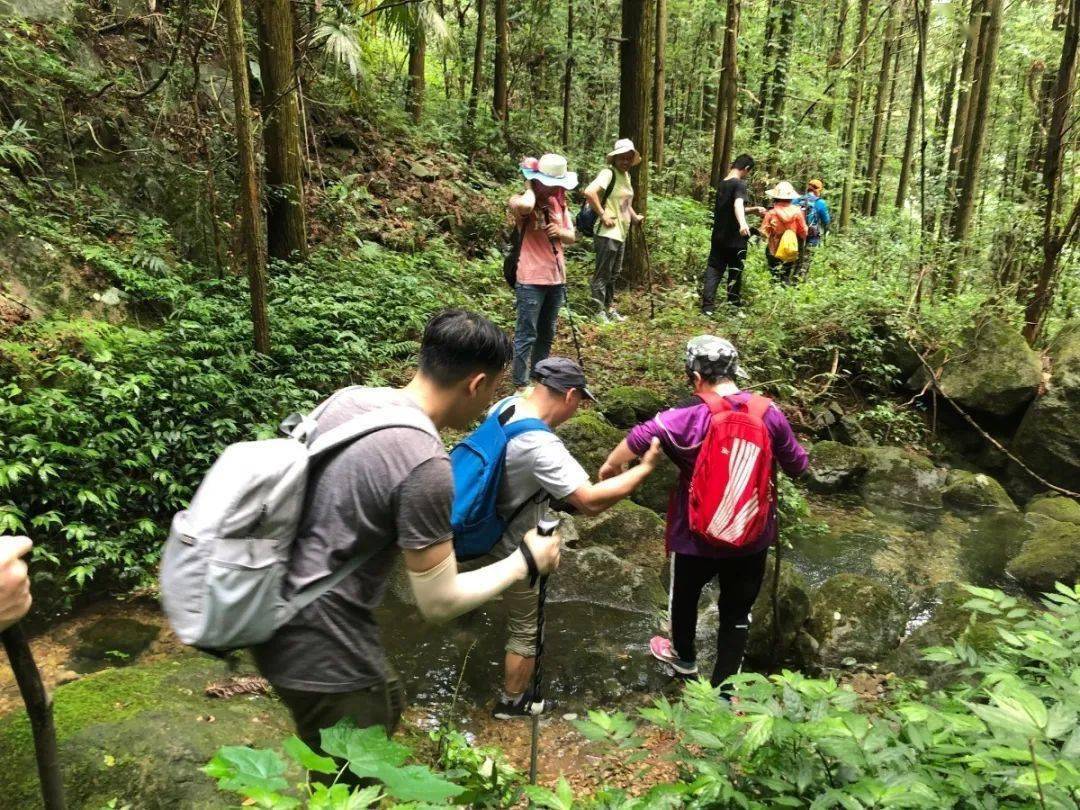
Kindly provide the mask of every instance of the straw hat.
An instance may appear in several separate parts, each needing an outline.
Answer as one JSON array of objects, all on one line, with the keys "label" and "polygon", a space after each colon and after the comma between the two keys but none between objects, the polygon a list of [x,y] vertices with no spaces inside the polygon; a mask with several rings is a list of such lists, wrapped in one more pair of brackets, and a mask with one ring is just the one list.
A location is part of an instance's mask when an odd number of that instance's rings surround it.
[{"label": "straw hat", "polygon": [[609,163],[615,156],[633,152],[634,158],[631,165],[636,167],[641,161],[641,156],[631,139],[625,138],[616,140],[613,150],[606,155]]},{"label": "straw hat", "polygon": [[787,181],[780,181],[774,188],[767,191],[766,193],[768,197],[778,200],[793,200],[799,197],[799,193],[795,190],[791,183]]},{"label": "straw hat", "polygon": [[539,181],[543,185],[551,187],[561,187],[568,190],[575,188],[578,184],[577,173],[567,171],[567,161],[565,157],[552,153],[544,154],[539,160],[532,158],[526,158],[521,162],[520,167],[522,173],[526,179]]}]

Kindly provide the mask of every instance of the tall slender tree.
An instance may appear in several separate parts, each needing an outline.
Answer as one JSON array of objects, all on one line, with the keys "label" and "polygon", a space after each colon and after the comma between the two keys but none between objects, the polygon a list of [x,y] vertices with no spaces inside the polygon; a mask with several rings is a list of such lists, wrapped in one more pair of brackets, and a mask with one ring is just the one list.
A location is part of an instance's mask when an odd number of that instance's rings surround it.
[{"label": "tall slender tree", "polygon": [[776,148],[783,130],[783,111],[789,78],[788,74],[793,44],[796,9],[796,0],[779,0],[779,20],[772,75],[769,85],[768,107],[765,126],[770,146]]},{"label": "tall slender tree", "polygon": [[[832,47],[827,58],[825,82],[831,86],[836,83],[836,72],[843,58],[843,51],[845,31],[849,4],[849,0],[838,0],[835,30]],[[823,107],[823,126],[826,131],[832,132],[836,106],[836,102],[832,97],[828,97],[819,102]]]},{"label": "tall slender tree", "polygon": [[841,207],[838,223],[839,230],[846,229],[850,224],[856,180],[859,112],[862,104],[868,20],[870,0],[859,0],[858,24],[851,70],[851,87],[844,142],[848,149],[843,185]]},{"label": "tall slender tree", "polygon": [[573,52],[574,36],[574,0],[567,0],[567,30],[562,93],[562,124],[561,143],[564,150],[568,149],[570,142],[570,118],[573,70],[574,62]]},{"label": "tall slender tree", "polygon": [[890,82],[890,74],[893,58],[893,49],[898,46],[895,40],[897,16],[904,4],[901,0],[889,4],[886,27],[882,42],[882,52],[871,125],[871,131],[867,149],[867,160],[865,170],[867,185],[862,198],[862,213],[869,216],[873,207],[874,192],[877,186],[880,167],[885,108]]},{"label": "tall slender tree", "polygon": [[651,103],[652,107],[652,159],[656,169],[662,169],[664,165],[665,115],[665,65],[668,15],[667,8],[667,0],[654,0],[655,5],[653,86]]},{"label": "tall slender tree", "polygon": [[766,15],[761,53],[762,74],[753,122],[753,127],[755,138],[760,138],[764,135],[770,100],[772,73],[769,69],[775,64],[776,54],[776,19],[778,15],[776,0],[768,0],[766,8]]},{"label": "tall slender tree", "polygon": [[466,117],[467,127],[471,127],[474,120],[483,81],[483,67],[487,12],[486,11],[487,0],[476,0],[477,27],[474,44],[471,85]]},{"label": "tall slender tree", "polygon": [[494,0],[495,8],[495,31],[496,37],[495,60],[493,78],[493,111],[497,121],[508,122],[507,90],[509,61],[509,26],[507,6],[507,0]]},{"label": "tall slender tree", "polygon": [[406,96],[406,111],[414,122],[419,122],[422,116],[426,81],[425,77],[427,38],[425,27],[422,19],[418,15],[408,36],[408,88]]},{"label": "tall slender tree", "polygon": [[249,283],[250,305],[254,347],[257,352],[266,354],[271,349],[267,306],[266,259],[261,223],[259,186],[251,124],[251,108],[248,78],[248,62],[244,39],[242,0],[223,0],[227,27],[227,55],[233,88],[235,127],[240,168],[239,191],[239,204],[241,224],[240,241]]},{"label": "tall slender tree", "polygon": [[1033,343],[1041,332],[1046,316],[1051,308],[1060,252],[1080,226],[1080,196],[1074,203],[1063,223],[1059,224],[1058,207],[1070,114],[1076,86],[1077,62],[1080,49],[1080,0],[1068,0],[1064,29],[1063,46],[1053,89],[1053,107],[1047,132],[1042,178],[1043,254],[1034,288],[1025,308],[1025,337]]},{"label": "tall slender tree", "polygon": [[[634,208],[640,214],[647,212],[649,172],[651,71],[652,67],[651,45],[653,12],[651,0],[622,0],[622,36],[620,44],[620,94],[619,127],[620,136],[632,139],[642,158],[638,166],[630,171],[634,189]],[[639,282],[645,278],[646,270],[641,228],[632,228],[626,259],[627,275],[632,282]]]},{"label": "tall slender tree", "polygon": [[903,35],[902,25],[898,34],[898,41],[893,49],[894,55],[890,84],[889,94],[884,115],[883,132],[881,150],[874,173],[875,180],[869,216],[877,216],[880,206],[885,160],[889,154],[893,115],[903,50],[899,41]]},{"label": "tall slender tree", "polygon": [[292,9],[289,0],[260,0],[257,16],[260,42],[259,59],[263,90],[262,110],[267,192],[267,230],[269,256],[284,260],[304,257],[306,253],[306,229],[303,184],[303,159],[301,145],[297,79],[294,69],[294,52],[295,44]]},{"label": "tall slender tree", "polygon": [[728,0],[727,5],[724,31],[721,76],[716,107],[713,152],[710,179],[711,187],[716,188],[722,179],[725,169],[730,165],[737,114],[737,94],[738,80],[737,57],[737,43],[740,20],[740,0]]},{"label": "tall slender tree", "polygon": [[950,145],[947,164],[947,182],[946,215],[951,217],[957,202],[959,174],[958,167],[961,156],[966,149],[966,137],[968,130],[968,121],[971,104],[971,92],[977,57],[980,47],[986,0],[971,0],[970,11],[965,33],[965,44],[957,90],[957,102],[953,120],[953,133]]}]

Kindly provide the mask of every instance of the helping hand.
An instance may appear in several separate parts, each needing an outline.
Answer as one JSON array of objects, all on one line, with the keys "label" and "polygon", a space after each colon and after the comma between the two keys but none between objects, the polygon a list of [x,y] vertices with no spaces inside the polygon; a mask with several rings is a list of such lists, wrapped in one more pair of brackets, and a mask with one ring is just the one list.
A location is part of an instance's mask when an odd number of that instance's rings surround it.
[{"label": "helping hand", "polygon": [[655,469],[663,454],[663,452],[659,438],[655,437],[651,440],[649,448],[641,459],[640,464],[645,467],[651,470]]},{"label": "helping hand", "polygon": [[523,541],[528,547],[531,552],[541,575],[548,575],[559,567],[562,537],[559,531],[549,536],[543,536],[538,534],[534,528],[525,534]]},{"label": "helping hand", "polygon": [[19,620],[29,611],[32,601],[27,566],[21,557],[30,551],[32,543],[28,537],[22,536],[0,537],[0,630],[4,630]]}]

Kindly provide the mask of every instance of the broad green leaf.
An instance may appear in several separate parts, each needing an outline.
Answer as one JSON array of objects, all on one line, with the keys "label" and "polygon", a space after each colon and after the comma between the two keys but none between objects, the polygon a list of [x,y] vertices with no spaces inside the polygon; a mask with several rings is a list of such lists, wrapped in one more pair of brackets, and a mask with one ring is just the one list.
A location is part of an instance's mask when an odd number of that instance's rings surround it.
[{"label": "broad green leaf", "polygon": [[316,754],[307,744],[294,735],[284,742],[283,751],[308,771],[325,774],[336,774],[340,769],[333,759]]},{"label": "broad green leaf", "polygon": [[247,788],[258,788],[264,791],[278,791],[287,788],[288,784],[282,775],[285,769],[284,763],[274,751],[260,750],[239,746],[227,746],[221,748],[214,757],[203,769],[208,775],[219,780],[219,786],[226,790],[241,791]]}]

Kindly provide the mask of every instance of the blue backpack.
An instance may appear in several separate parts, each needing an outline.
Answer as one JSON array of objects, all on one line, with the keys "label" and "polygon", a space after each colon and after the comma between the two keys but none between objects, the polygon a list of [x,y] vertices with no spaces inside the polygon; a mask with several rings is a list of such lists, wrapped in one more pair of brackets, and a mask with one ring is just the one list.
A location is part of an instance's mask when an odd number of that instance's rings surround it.
[{"label": "blue backpack", "polygon": [[808,231],[807,239],[812,242],[820,238],[821,233],[819,213],[816,204],[818,197],[812,194],[806,194],[800,198],[799,205],[803,211]]},{"label": "blue backpack", "polygon": [[514,411],[513,405],[500,413],[504,399],[486,420],[471,434],[454,447],[450,454],[455,493],[451,517],[455,553],[458,559],[465,560],[481,556],[487,553],[497,544],[508,524],[532,498],[527,499],[506,521],[496,511],[500,488],[505,468],[506,447],[511,439],[534,430],[550,431],[549,426],[538,418],[528,418],[507,424]]}]

